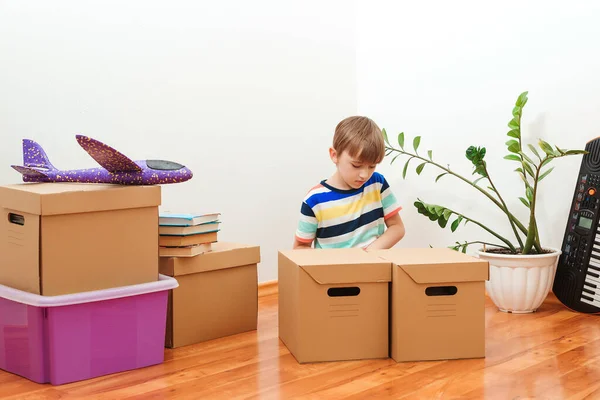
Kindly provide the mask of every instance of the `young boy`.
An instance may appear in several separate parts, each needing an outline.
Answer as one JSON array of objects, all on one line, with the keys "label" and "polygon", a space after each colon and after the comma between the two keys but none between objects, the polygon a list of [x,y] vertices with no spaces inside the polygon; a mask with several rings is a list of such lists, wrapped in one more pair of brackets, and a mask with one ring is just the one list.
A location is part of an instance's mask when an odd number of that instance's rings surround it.
[{"label": "young boy", "polygon": [[381,174],[375,172],[376,165],[383,160],[385,153],[383,136],[379,127],[368,117],[354,116],[342,120],[336,127],[332,146],[329,150],[331,158],[338,170],[328,179],[311,189],[305,197],[301,209],[301,214],[294,240],[294,248],[310,248],[314,244],[314,248],[348,248],[352,247],[376,249],[391,248],[405,236],[404,224],[399,214],[401,209],[386,180]]}]

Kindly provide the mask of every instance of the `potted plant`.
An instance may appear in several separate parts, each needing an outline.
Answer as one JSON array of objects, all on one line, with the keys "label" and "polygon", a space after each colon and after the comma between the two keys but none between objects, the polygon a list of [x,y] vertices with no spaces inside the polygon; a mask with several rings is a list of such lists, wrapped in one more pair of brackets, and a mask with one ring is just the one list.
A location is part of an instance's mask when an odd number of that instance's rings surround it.
[{"label": "potted plant", "polygon": [[[430,204],[418,199],[414,204],[418,212],[432,221],[436,221],[441,228],[446,228],[450,222],[451,232],[455,232],[461,223],[473,223],[494,237],[493,242],[481,240],[458,242],[451,246],[455,250],[465,252],[470,244],[482,245],[477,252],[479,257],[488,261],[490,266],[490,277],[486,284],[486,289],[493,302],[501,311],[517,313],[526,313],[535,311],[542,303],[551,289],[558,260],[561,253],[559,249],[541,246],[536,218],[537,193],[540,183],[555,167],[549,165],[555,159],[573,155],[587,154],[586,150],[566,150],[549,144],[542,140],[538,141],[539,149],[530,144],[526,146],[530,154],[525,151],[525,147],[521,139],[521,120],[524,107],[528,100],[526,91],[518,96],[512,112],[513,117],[507,125],[510,129],[507,134],[510,138],[506,143],[509,154],[503,158],[518,165],[515,171],[522,181],[524,196],[519,198],[523,205],[529,209],[528,221],[522,222],[509,210],[504,199],[489,174],[485,159],[487,148],[471,146],[465,151],[466,158],[472,163],[477,179],[472,180],[456,172],[443,164],[434,161],[431,150],[427,151],[427,157],[418,153],[421,136],[415,137],[412,142],[413,151],[406,149],[404,132],[397,137],[398,147],[390,144],[385,128],[383,134],[386,144],[386,157],[392,157],[391,164],[400,156],[408,157],[404,165],[402,175],[405,179],[410,162],[414,160],[419,162],[415,170],[419,176],[427,165],[438,168],[442,173],[436,177],[435,182],[447,175],[452,176],[477,190],[504,213],[514,235],[512,239],[500,235],[497,231],[481,222],[468,217],[457,210],[434,204]],[[487,183],[484,187],[480,182]]]}]

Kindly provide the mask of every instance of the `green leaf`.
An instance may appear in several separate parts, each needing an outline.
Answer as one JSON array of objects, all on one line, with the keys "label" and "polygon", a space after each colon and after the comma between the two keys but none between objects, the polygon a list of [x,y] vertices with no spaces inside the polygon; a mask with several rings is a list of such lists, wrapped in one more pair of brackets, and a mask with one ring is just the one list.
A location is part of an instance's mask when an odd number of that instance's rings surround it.
[{"label": "green leaf", "polygon": [[523,165],[527,173],[533,178],[535,178],[535,173],[532,167],[528,162],[524,162]]},{"label": "green leaf", "polygon": [[448,209],[445,209],[443,213],[443,218],[445,218],[447,220],[451,217],[452,213],[452,211]]},{"label": "green leaf", "polygon": [[514,140],[510,139],[512,140],[508,140],[508,141],[504,143],[508,146],[515,144],[518,145],[519,143],[518,141]]},{"label": "green leaf", "polygon": [[541,175],[540,176],[538,180],[538,182],[545,178],[554,168],[555,167],[552,167],[546,171]]},{"label": "green leaf", "polygon": [[521,107],[517,105],[517,106],[514,107],[512,112],[513,116],[519,116],[521,113]]},{"label": "green leaf", "polygon": [[433,209],[436,215],[441,216],[443,213],[445,209],[444,207],[435,205],[434,204]]},{"label": "green leaf", "polygon": [[420,175],[424,167],[427,163],[428,162],[425,162],[417,166],[416,171],[417,174]]},{"label": "green leaf", "polygon": [[403,148],[404,150],[404,134],[402,131],[398,136],[398,143],[402,150]]},{"label": "green leaf", "polygon": [[546,142],[540,139],[538,143],[540,147],[547,155],[552,156],[554,155],[554,151],[550,145]]},{"label": "green leaf", "polygon": [[509,146],[508,145],[508,150],[511,152],[515,153],[519,153],[521,149],[518,143],[514,143]]},{"label": "green leaf", "polygon": [[443,176],[447,174],[448,173],[443,173],[439,175],[438,175],[435,180],[436,183],[442,176]]},{"label": "green leaf", "polygon": [[430,160],[433,161],[432,158],[432,150],[428,150],[428,155]]},{"label": "green leaf", "polygon": [[528,98],[527,99],[528,91],[524,91],[526,92],[521,93],[518,98],[516,102],[516,106],[523,108],[527,102]]},{"label": "green leaf", "polygon": [[403,179],[405,179],[407,171],[409,164],[413,157],[412,157],[410,158],[409,158],[405,164],[404,168],[403,169],[403,175],[402,173]]},{"label": "green leaf", "polygon": [[584,150],[567,150],[565,153],[565,155],[573,155],[584,154],[588,154],[588,151]]},{"label": "green leaf", "polygon": [[518,153],[528,162],[534,166],[535,166],[535,162],[528,156],[523,152]]},{"label": "green leaf", "polygon": [[400,153],[398,154],[397,155],[393,157],[392,162],[391,160],[390,164],[394,164],[393,163],[396,159],[398,157],[402,154]]},{"label": "green leaf", "polygon": [[486,187],[493,192],[495,192],[494,188],[490,186]]},{"label": "green leaf", "polygon": [[385,143],[387,143],[389,145],[391,144],[389,143],[387,134],[385,128],[382,129],[382,133]]},{"label": "green leaf", "polygon": [[509,154],[504,157],[504,159],[515,161],[521,162],[521,158],[518,156],[513,154]]},{"label": "green leaf", "polygon": [[529,203],[525,198],[521,197],[519,197],[519,201],[520,199],[522,203],[528,208],[530,208],[530,204]]},{"label": "green leaf", "polygon": [[514,117],[508,124],[508,127],[512,129],[519,129],[519,122],[518,117]]},{"label": "green leaf", "polygon": [[441,228],[445,228],[447,224],[448,220],[444,218],[439,218],[438,220],[438,224]]},{"label": "green leaf", "polygon": [[451,227],[451,231],[454,232],[455,232],[463,218],[463,217],[459,215],[456,220],[452,223]]},{"label": "green leaf", "polygon": [[542,167],[550,163],[554,158],[555,157],[549,157],[551,158],[547,158],[541,163],[541,167]]},{"label": "green leaf", "polygon": [[530,144],[528,144],[529,149],[533,152],[538,159],[542,160],[542,159],[534,146]]},{"label": "green leaf", "polygon": [[511,129],[507,134],[508,136],[516,138],[520,138],[520,130],[518,129]]},{"label": "green leaf", "polygon": [[528,198],[529,202],[532,202],[533,198],[533,189],[531,187],[527,187],[526,192],[527,200]]},{"label": "green leaf", "polygon": [[413,140],[413,146],[416,153],[419,146],[421,137],[420,136],[416,136]]}]

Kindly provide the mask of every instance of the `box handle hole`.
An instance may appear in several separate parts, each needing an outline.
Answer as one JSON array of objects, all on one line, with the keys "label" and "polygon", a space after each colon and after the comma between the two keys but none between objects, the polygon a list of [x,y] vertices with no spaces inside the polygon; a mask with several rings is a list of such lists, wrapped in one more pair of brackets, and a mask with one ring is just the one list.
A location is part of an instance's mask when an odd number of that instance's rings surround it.
[{"label": "box handle hole", "polygon": [[340,287],[336,288],[329,288],[327,291],[328,296],[331,297],[343,297],[358,296],[360,292],[360,288],[358,287]]},{"label": "box handle hole", "polygon": [[451,296],[456,294],[457,292],[457,287],[455,286],[440,286],[436,287],[430,287],[426,288],[425,292],[427,296]]},{"label": "box handle hole", "polygon": [[8,219],[10,223],[19,225],[23,226],[24,224],[24,216],[12,213],[9,213],[8,215]]}]

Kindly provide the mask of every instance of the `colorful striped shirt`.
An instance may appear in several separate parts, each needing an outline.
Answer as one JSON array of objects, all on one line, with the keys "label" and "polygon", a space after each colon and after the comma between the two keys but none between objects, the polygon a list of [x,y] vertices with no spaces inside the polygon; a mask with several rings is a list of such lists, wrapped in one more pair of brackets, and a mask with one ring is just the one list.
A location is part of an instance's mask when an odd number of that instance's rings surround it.
[{"label": "colorful striped shirt", "polygon": [[361,188],[344,190],[332,187],[324,181],[310,190],[305,197],[301,209],[301,213],[296,232],[296,239],[303,243],[314,243],[314,248],[339,248],[366,247],[385,232],[385,220],[398,213],[401,209],[385,178],[376,171],[369,180]]}]

